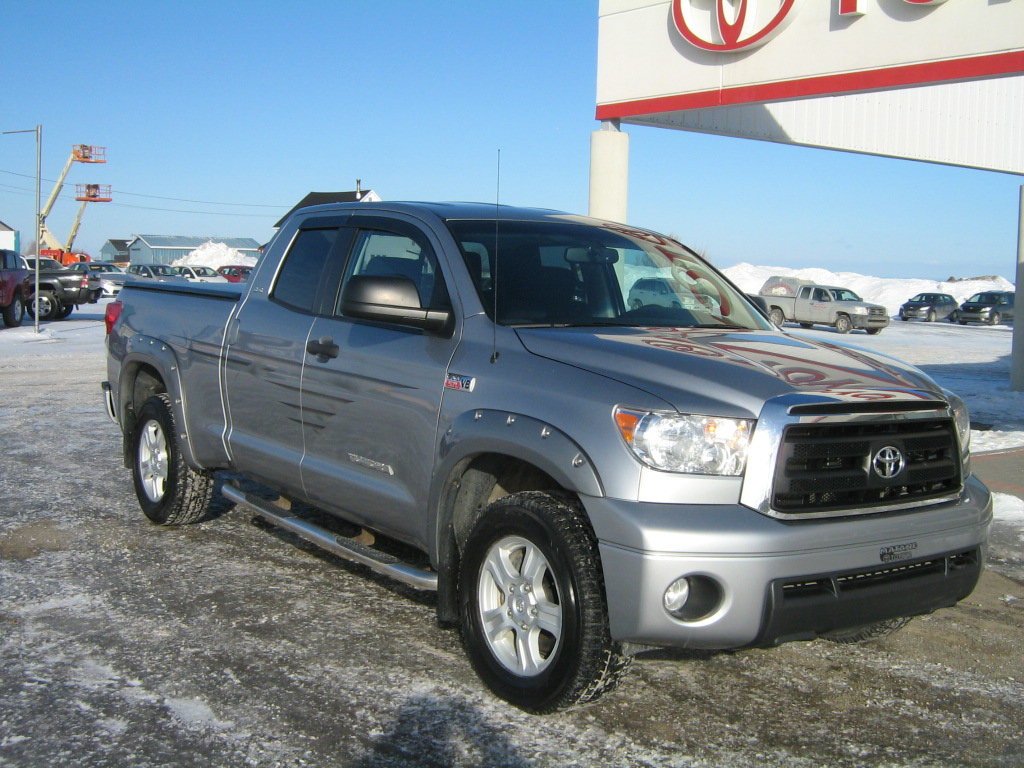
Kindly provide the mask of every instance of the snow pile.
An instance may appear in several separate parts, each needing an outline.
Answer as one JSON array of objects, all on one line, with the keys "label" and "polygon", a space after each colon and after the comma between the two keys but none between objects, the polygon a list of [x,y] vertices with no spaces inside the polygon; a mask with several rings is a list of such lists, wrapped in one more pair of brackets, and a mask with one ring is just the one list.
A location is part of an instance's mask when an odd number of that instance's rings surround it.
[{"label": "snow pile", "polygon": [[206,266],[214,269],[228,265],[236,265],[255,266],[257,260],[253,257],[244,255],[239,251],[220,242],[211,241],[205,243],[185,256],[172,262],[172,266]]},{"label": "snow pile", "polygon": [[773,276],[796,277],[812,281],[817,284],[832,285],[851,289],[867,301],[885,306],[889,315],[896,315],[901,305],[919,292],[948,293],[960,303],[979,291],[1005,291],[1014,290],[1013,284],[1001,277],[986,279],[970,279],[951,282],[920,279],[883,279],[850,272],[832,272],[819,268],[796,269],[792,268],[767,266],[755,266],[748,263],[741,263],[721,270],[746,293],[757,294],[767,279]]}]

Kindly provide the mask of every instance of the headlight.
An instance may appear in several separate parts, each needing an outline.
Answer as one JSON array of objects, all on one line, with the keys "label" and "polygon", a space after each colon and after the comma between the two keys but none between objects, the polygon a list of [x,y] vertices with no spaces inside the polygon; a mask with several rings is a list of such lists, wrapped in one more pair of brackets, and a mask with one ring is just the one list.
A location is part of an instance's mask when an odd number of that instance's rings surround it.
[{"label": "headlight", "polygon": [[665,412],[642,411],[618,407],[614,412],[614,419],[622,437],[637,457],[645,464],[657,470],[684,473],[736,476],[743,475],[747,452],[755,421]]},{"label": "headlight", "polygon": [[952,410],[965,465],[969,458],[970,452],[970,420],[968,408],[965,403],[959,396],[948,390],[943,390],[944,394],[949,402]]},{"label": "headlight", "polygon": [[851,313],[858,315],[865,315],[869,314],[869,309],[866,307],[862,307],[859,306],[851,308]]}]

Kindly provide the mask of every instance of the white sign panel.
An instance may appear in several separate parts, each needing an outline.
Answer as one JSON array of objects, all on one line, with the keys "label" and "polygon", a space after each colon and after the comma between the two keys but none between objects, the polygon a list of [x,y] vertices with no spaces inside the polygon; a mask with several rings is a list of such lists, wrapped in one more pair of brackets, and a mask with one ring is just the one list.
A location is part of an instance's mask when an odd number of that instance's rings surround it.
[{"label": "white sign panel", "polygon": [[620,119],[638,115],[763,102],[944,82],[982,79],[1024,72],[1024,0],[713,0],[604,0],[600,3],[597,119]]},{"label": "white sign panel", "polygon": [[1024,0],[601,0],[597,119],[882,155],[1024,174]]}]

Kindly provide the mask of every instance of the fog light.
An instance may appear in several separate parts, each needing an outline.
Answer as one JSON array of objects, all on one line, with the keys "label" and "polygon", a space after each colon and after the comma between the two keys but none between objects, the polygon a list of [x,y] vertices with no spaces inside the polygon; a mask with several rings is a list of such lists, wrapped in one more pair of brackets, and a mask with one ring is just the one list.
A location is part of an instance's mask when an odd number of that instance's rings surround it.
[{"label": "fog light", "polygon": [[669,613],[674,615],[683,609],[689,598],[690,592],[689,582],[687,578],[680,578],[669,585],[664,594],[663,600],[665,608]]},{"label": "fog light", "polygon": [[717,581],[707,576],[698,575],[678,578],[669,585],[663,596],[663,604],[666,611],[675,619],[689,622],[698,621],[707,617],[719,610],[723,602],[724,592]]}]

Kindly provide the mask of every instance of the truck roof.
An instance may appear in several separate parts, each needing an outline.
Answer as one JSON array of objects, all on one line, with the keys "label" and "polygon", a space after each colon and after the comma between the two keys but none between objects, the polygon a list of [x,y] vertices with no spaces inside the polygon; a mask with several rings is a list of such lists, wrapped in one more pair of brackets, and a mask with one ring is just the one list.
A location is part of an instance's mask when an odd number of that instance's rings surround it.
[{"label": "truck roof", "polygon": [[583,223],[601,223],[600,220],[556,210],[503,205],[497,205],[493,203],[448,202],[387,201],[364,203],[329,203],[300,209],[304,214],[349,211],[363,212],[388,211],[416,214],[430,213],[442,220],[460,220],[473,219],[490,220],[496,217],[513,220],[541,220],[576,221]]}]

